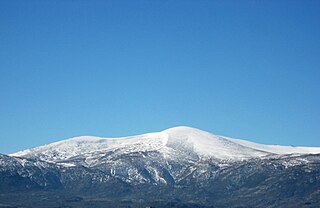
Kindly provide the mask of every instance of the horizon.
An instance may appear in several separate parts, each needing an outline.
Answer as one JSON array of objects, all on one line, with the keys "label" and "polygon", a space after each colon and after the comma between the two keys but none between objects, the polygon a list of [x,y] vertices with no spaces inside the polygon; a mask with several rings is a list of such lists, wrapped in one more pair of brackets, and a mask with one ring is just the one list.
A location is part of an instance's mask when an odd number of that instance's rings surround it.
[{"label": "horizon", "polygon": [[320,38],[320,1],[248,1],[244,2],[232,1],[149,1],[145,0],[101,1],[65,1],[18,0],[0,2],[0,58],[0,97],[0,153],[7,154],[82,135],[96,135],[100,137],[120,137],[155,132],[175,126],[189,126],[219,135],[246,140],[261,144],[273,144],[291,146],[320,147],[320,90]]},{"label": "horizon", "polygon": [[[212,135],[224,137],[234,139],[238,139],[244,141],[252,142],[256,144],[259,144],[271,146],[291,147],[306,148],[320,148],[320,145],[319,147],[315,146],[301,146],[289,145],[269,144],[257,143],[253,141],[239,138],[232,138],[225,135],[218,135],[211,132],[205,131],[205,130],[192,127],[188,126],[176,126],[168,128],[167,128],[160,131],[152,132],[148,132],[136,135],[129,135],[117,137],[104,137],[92,135],[87,135],[75,136],[68,138],[56,141],[50,142],[52,143],[43,144],[38,146],[25,149],[10,153],[7,154],[13,154],[27,150],[33,149],[35,148],[44,146],[49,145],[55,143],[66,141],[71,139],[75,139],[83,137],[93,137],[101,139],[123,139],[140,136],[152,134],[156,133],[160,133],[166,131],[175,129],[180,128],[184,128],[190,130],[197,130],[212,134]],[[311,153],[309,154],[313,154],[315,153]]]}]

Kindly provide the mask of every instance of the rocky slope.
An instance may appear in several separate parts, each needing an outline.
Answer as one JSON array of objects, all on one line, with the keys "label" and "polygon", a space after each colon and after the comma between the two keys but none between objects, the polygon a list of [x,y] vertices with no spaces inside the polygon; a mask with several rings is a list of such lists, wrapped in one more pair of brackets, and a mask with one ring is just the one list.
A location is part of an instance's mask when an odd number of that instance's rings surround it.
[{"label": "rocky slope", "polygon": [[104,207],[108,206],[119,207],[142,207],[146,206],[165,207],[275,207],[283,206],[290,207],[320,207],[320,152],[320,148],[292,147],[265,145],[219,136],[189,127],[176,127],[161,132],[123,138],[78,137],[27,150],[9,155],[0,155],[0,206],[49,207],[65,206],[74,207]]}]

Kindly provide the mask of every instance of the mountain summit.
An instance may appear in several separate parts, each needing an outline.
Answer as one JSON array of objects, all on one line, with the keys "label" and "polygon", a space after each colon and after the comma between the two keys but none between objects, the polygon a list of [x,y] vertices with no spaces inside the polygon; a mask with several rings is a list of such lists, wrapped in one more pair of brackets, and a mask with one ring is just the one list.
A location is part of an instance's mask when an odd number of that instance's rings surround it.
[{"label": "mountain summit", "polygon": [[145,152],[156,151],[168,157],[181,154],[196,155],[201,158],[210,157],[219,160],[227,160],[234,161],[280,154],[315,154],[320,153],[320,148],[300,147],[269,145],[264,145],[242,140],[229,138],[212,134],[195,128],[183,126],[179,126],[159,132],[127,137],[117,138],[104,138],[89,136],[85,136],[77,137],[26,150],[12,154],[10,155],[29,158],[40,158],[43,160],[51,162],[57,162],[81,155],[88,156],[95,154],[101,154],[116,150],[123,153]]},{"label": "mountain summit", "polygon": [[247,141],[215,135],[201,130],[189,127],[175,127],[159,132],[120,138],[104,138],[88,136],[77,137],[26,150],[9,155],[0,155],[0,206],[11,207],[144,207],[150,206],[157,207],[320,207],[320,148],[297,147],[259,144]]}]

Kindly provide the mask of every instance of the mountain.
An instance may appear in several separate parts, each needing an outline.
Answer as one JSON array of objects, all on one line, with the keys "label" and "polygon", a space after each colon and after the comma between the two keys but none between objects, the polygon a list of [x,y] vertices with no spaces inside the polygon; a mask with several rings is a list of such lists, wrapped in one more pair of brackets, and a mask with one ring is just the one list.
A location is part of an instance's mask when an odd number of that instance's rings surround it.
[{"label": "mountain", "polygon": [[[11,156],[16,156],[30,158],[38,158],[50,162],[61,162],[81,155],[87,158],[99,153],[104,154],[107,152],[117,152],[120,154],[125,154],[137,152],[147,152],[156,151],[168,157],[180,156],[184,154],[193,154],[203,158],[211,157],[216,160],[230,161],[245,160],[251,158],[262,157],[277,154],[290,154],[294,153],[301,154],[311,154],[320,153],[320,148],[300,147],[269,145],[263,145],[238,139],[234,139],[216,135],[197,129],[189,127],[175,127],[160,132],[147,134],[136,136],[120,138],[104,138],[88,136],[77,137],[69,139],[11,154]],[[87,165],[90,165],[89,159]]]},{"label": "mountain", "polygon": [[160,132],[121,138],[102,138],[89,136],[77,137],[7,155],[0,155],[0,206],[51,207],[63,206],[76,207],[142,207],[146,206],[161,207],[275,207],[283,206],[290,207],[320,207],[320,148],[298,147],[256,144],[252,142],[215,135],[201,130],[189,127],[176,127]]}]

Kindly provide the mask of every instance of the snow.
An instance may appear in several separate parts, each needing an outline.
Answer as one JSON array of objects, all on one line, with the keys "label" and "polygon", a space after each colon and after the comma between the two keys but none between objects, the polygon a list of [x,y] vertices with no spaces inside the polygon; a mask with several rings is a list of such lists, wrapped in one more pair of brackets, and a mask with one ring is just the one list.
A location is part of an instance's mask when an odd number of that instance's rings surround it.
[{"label": "snow", "polygon": [[75,165],[70,163],[60,163],[58,164],[64,167],[75,167]]},{"label": "snow", "polygon": [[225,137],[212,134],[195,128],[181,126],[168,129],[161,132],[152,133],[135,136],[118,138],[104,138],[89,136],[76,137],[27,150],[11,154],[11,156],[15,156],[31,158],[39,158],[49,162],[58,162],[64,161],[61,165],[68,166],[72,166],[65,161],[76,156],[83,155],[86,163],[94,163],[95,159],[108,152],[117,152],[117,154],[127,154],[135,152],[140,152],[157,151],[168,157],[172,157],[171,160],[179,159],[179,155],[194,155],[200,158],[212,158],[220,160],[229,161],[245,160],[252,158],[262,157],[275,154],[315,154],[320,153],[320,148],[316,147],[299,147],[257,144],[253,142]]},{"label": "snow", "polygon": [[11,154],[11,156],[30,157],[28,158],[36,157],[40,157],[41,159],[45,159],[64,160],[78,155],[82,155],[94,152],[108,151],[113,149],[120,148],[124,149],[124,153],[134,152],[142,150],[143,151],[149,151],[156,150],[160,148],[166,144],[167,140],[166,136],[161,133],[152,133],[148,134],[130,137],[116,138],[104,138],[89,136],[85,136],[77,137],[61,141],[38,147]]},{"label": "snow", "polygon": [[168,146],[172,146],[173,148],[177,146],[184,147],[184,149],[192,150],[201,156],[209,156],[214,157],[218,159],[225,160],[240,160],[247,159],[253,157],[257,157],[266,155],[266,153],[261,151],[249,148],[245,146],[240,145],[222,137],[197,129],[189,127],[176,127],[163,131],[169,135]]},{"label": "snow", "polygon": [[298,147],[292,146],[288,146],[272,145],[268,145],[260,144],[248,141],[237,139],[222,137],[224,138],[244,146],[259,150],[273,153],[278,154],[319,154],[320,152],[320,147],[302,147],[296,146]]},{"label": "snow", "polygon": [[270,154],[320,154],[320,147],[302,147],[288,146],[272,145],[268,145],[260,144],[244,140],[237,139],[220,136],[216,135],[197,129],[189,127],[181,127],[176,127],[163,131],[171,134],[170,138],[183,138],[188,142],[193,143],[195,149],[202,153],[206,154],[210,154],[217,155],[215,154],[226,155],[232,155],[240,153],[241,154],[237,156],[245,155],[244,150],[249,150],[248,155],[253,156],[260,156]]}]

